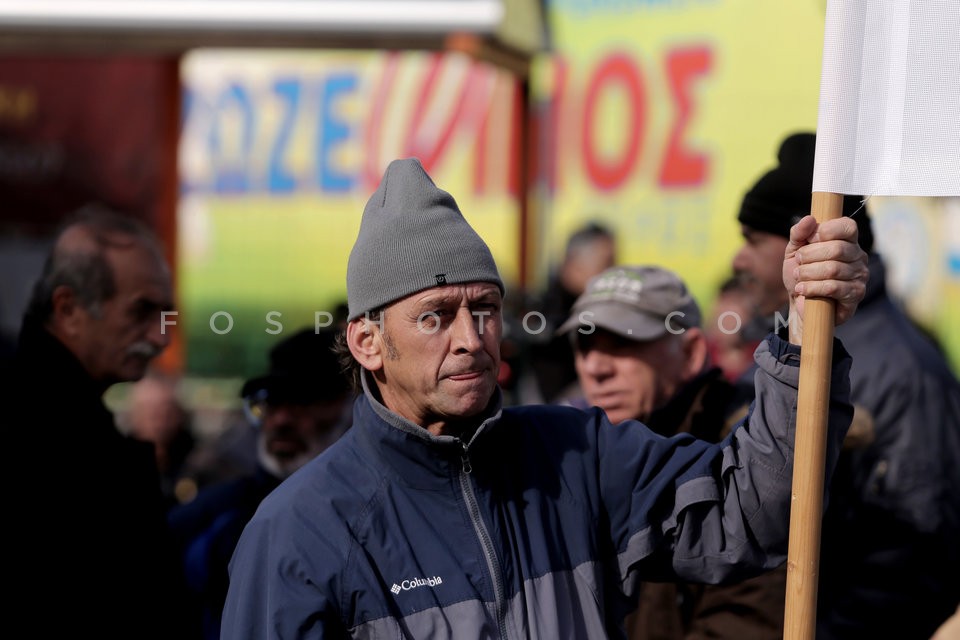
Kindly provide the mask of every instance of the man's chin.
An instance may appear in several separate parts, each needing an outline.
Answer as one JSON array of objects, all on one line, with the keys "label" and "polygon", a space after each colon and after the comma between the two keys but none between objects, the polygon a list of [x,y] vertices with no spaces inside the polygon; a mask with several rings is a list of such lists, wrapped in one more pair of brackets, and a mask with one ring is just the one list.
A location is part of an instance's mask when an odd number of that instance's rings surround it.
[{"label": "man's chin", "polygon": [[118,378],[123,382],[133,382],[138,381],[146,375],[151,359],[139,357],[130,357],[124,364],[122,369],[118,373]]},{"label": "man's chin", "polygon": [[626,415],[620,412],[615,411],[609,412],[608,410],[607,414],[608,420],[613,424],[618,424],[629,418]]},{"label": "man's chin", "polygon": [[495,382],[487,381],[468,393],[460,397],[470,409],[465,410],[464,415],[475,415],[483,412],[488,406],[495,393],[496,386]]},{"label": "man's chin", "polygon": [[612,408],[604,409],[609,421],[613,424],[618,424],[627,420],[636,419],[644,422],[644,416],[638,416],[636,412],[630,411],[622,407],[614,407]]},{"label": "man's chin", "polygon": [[303,446],[295,446],[283,444],[278,446],[274,445],[268,445],[267,450],[268,455],[275,459],[280,463],[284,463],[295,460],[303,454]]},{"label": "man's chin", "polygon": [[268,453],[260,459],[261,461],[268,470],[273,474],[283,479],[287,478],[313,458],[304,452],[296,455],[286,455],[280,456]]}]

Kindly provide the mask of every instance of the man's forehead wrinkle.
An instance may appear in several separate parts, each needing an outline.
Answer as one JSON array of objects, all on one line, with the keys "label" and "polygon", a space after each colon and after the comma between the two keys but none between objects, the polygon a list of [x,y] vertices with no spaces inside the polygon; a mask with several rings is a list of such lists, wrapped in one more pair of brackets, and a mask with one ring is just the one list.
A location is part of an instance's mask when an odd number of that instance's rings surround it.
[{"label": "man's forehead wrinkle", "polygon": [[417,301],[421,304],[428,304],[447,303],[458,302],[464,298],[462,291],[451,291],[441,292],[437,291],[429,294]]},{"label": "man's forehead wrinkle", "polygon": [[428,290],[416,298],[416,303],[422,305],[450,303],[483,299],[500,292],[494,284],[487,287],[487,283],[470,283],[461,285],[454,285],[441,289]]}]

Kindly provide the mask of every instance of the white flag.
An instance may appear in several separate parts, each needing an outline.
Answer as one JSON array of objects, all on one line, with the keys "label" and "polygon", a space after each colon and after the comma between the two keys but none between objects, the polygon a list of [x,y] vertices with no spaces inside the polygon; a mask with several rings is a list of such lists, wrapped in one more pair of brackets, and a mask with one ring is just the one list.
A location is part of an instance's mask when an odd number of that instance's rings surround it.
[{"label": "white flag", "polygon": [[960,0],[828,0],[825,31],[813,191],[862,195],[960,196]]}]

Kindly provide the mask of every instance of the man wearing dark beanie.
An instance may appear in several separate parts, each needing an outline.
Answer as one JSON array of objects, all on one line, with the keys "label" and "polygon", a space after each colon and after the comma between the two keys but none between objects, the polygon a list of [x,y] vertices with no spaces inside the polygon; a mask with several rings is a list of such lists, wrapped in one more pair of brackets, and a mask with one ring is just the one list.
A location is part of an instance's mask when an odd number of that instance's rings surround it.
[{"label": "man wearing dark beanie", "polygon": [[[790,136],[783,141],[778,152],[778,166],[763,175],[744,197],[738,218],[742,225],[780,236],[788,240],[791,226],[809,213],[811,202],[811,188],[813,177],[813,163],[816,139],[814,134],[798,133]],[[873,236],[870,222],[861,196],[844,196],[842,214],[848,217],[852,216],[857,221],[859,246],[869,253],[873,247]]]},{"label": "man wearing dark beanie", "polygon": [[[736,255],[732,267],[752,292],[758,305],[758,312],[766,316],[782,311],[788,302],[787,294],[782,285],[782,276],[777,265],[788,241],[791,227],[810,212],[815,135],[807,133],[796,133],[783,140],[778,153],[778,165],[764,174],[744,196],[738,217],[746,243]],[[857,224],[859,245],[869,254],[873,248],[873,236],[870,220],[859,196],[845,196],[843,200],[843,215],[854,219]]]},{"label": "man wearing dark beanie", "polygon": [[[550,406],[504,408],[498,384],[504,287],[489,249],[469,225],[450,193],[438,189],[416,159],[392,161],[365,209],[347,270],[349,321],[340,343],[340,354],[361,388],[348,434],[274,490],[246,527],[232,560],[222,639],[364,638],[622,638],[625,605],[635,600],[640,579],[710,582],[747,577],[783,562],[787,532],[799,347],[773,334],[757,349],[756,410],[726,439],[713,445],[685,435],[665,439],[635,420],[613,425],[602,411]],[[846,219],[819,225],[817,246],[807,246],[818,226],[809,216],[795,227],[784,261],[784,284],[794,295],[828,295],[838,301],[838,320],[850,317],[865,287],[864,254],[853,241],[856,227]],[[834,350],[828,460],[834,460],[851,416],[845,370],[850,362],[839,342]],[[836,273],[837,281],[818,280],[823,272]]]},{"label": "man wearing dark beanie", "polygon": [[[869,218],[859,196],[845,196],[842,213],[857,220],[860,246],[869,254],[869,278],[866,294],[854,318],[835,331],[853,357],[851,380],[856,416],[829,491],[831,497],[823,525],[817,639],[890,637],[926,639],[954,611],[960,598],[957,576],[960,571],[960,475],[956,461],[960,456],[960,386],[940,353],[887,294],[883,261],[873,250],[873,235]],[[745,242],[733,260],[733,268],[752,292],[758,312],[766,316],[784,312],[788,301],[782,287],[773,286],[781,277],[780,256],[788,242],[790,224],[810,211],[816,136],[808,132],[786,137],[778,151],[778,166],[764,174],[745,196],[738,217]]]}]

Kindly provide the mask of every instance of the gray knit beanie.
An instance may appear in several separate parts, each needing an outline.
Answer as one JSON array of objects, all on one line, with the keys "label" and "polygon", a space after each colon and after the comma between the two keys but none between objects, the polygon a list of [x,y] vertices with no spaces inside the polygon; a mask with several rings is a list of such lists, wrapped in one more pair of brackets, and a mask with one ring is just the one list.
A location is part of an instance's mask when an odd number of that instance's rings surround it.
[{"label": "gray knit beanie", "polygon": [[395,160],[388,166],[380,184],[365,207],[357,239],[350,254],[347,271],[348,314],[350,320],[411,294],[436,286],[474,282],[494,282],[504,293],[504,287],[489,248],[467,222],[450,194],[437,188],[418,160],[412,158]]}]

